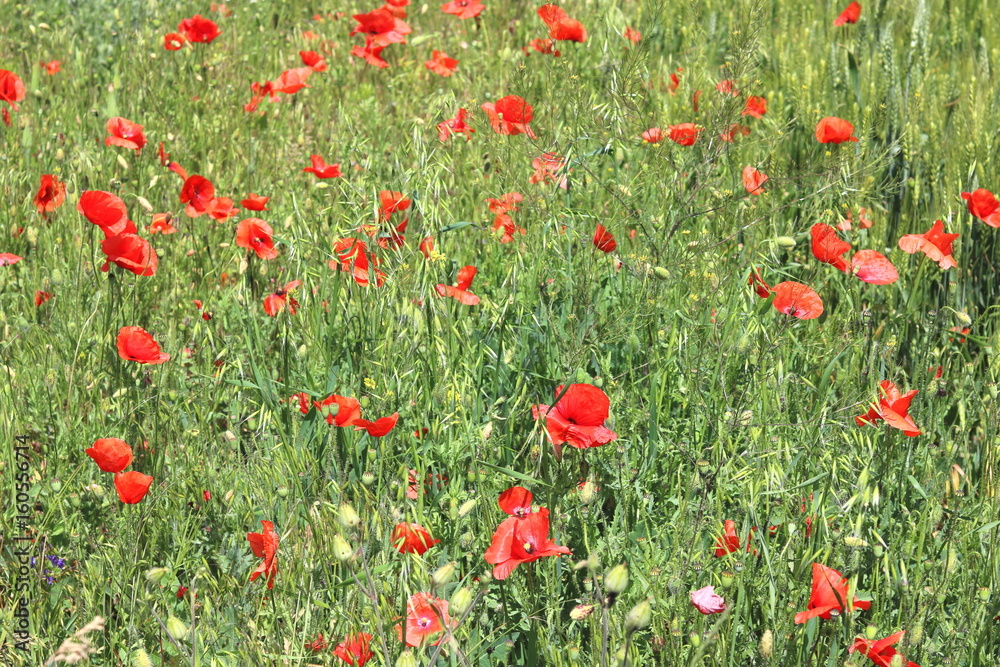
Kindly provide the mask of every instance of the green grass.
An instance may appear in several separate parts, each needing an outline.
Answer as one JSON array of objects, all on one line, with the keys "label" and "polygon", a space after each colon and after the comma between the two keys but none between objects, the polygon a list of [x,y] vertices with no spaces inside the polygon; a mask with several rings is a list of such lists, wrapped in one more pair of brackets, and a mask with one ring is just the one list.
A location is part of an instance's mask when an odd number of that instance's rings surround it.
[{"label": "green grass", "polygon": [[[140,648],[158,665],[344,664],[303,648],[321,632],[332,647],[351,631],[372,633],[373,664],[393,665],[403,650],[393,628],[411,594],[431,590],[430,574],[454,561],[457,578],[433,591],[445,600],[467,585],[476,602],[444,650],[416,649],[417,664],[594,665],[621,662],[627,612],[648,597],[653,623],[630,637],[628,665],[871,665],[846,648],[872,624],[878,638],[907,630],[898,648],[919,665],[985,666],[1000,663],[998,411],[997,231],[970,216],[958,194],[982,187],[1000,192],[1000,27],[978,0],[867,1],[857,25],[832,27],[846,1],[565,3],[590,32],[585,44],[559,42],[560,58],[520,50],[547,32],[532,2],[489,2],[480,20],[456,20],[431,3],[409,5],[410,44],[389,46],[383,71],[350,57],[352,15],[377,4],[235,3],[226,18],[195,2],[0,2],[0,65],[23,78],[28,95],[0,133],[0,250],[25,258],[0,272],[0,462],[5,489],[0,642],[16,664],[42,664],[66,638],[99,615],[105,630],[88,634],[94,665],[132,665]],[[521,565],[505,581],[491,581],[483,555],[503,515],[496,496],[517,483],[551,511],[553,539],[573,554]],[[609,395],[616,442],[557,458],[530,409],[570,381],[597,384]],[[335,241],[376,220],[379,191],[398,190],[413,199],[404,248],[381,254],[386,285],[367,289],[327,267]],[[101,234],[74,209],[80,191],[115,191],[161,258],[155,277],[102,271]],[[811,225],[836,223],[864,206],[875,225],[840,236],[890,257],[901,275],[893,285],[871,286],[815,260],[808,245]],[[237,203],[251,191],[271,197],[268,211],[219,222],[184,216],[179,179],[156,158],[158,142],[191,174],[203,174]],[[15,649],[17,435],[30,447],[31,546],[38,561],[28,577],[31,650]],[[792,617],[808,605],[813,561],[841,570],[872,605],[869,610],[796,626]],[[83,450],[103,436],[126,439],[154,485],[140,505],[126,505]],[[303,416],[286,398],[301,390],[317,400],[333,393],[359,398],[367,419],[400,412],[399,426],[383,439],[329,426],[315,409]],[[817,321],[783,316],[746,287],[753,266],[772,284],[791,279],[814,287],[827,309]],[[301,49],[324,51],[329,68],[297,93],[245,114],[251,86],[297,66]],[[856,425],[886,379],[919,392],[910,409],[922,435]],[[534,139],[495,135],[479,105],[518,93],[535,108]],[[898,250],[899,236],[925,232],[936,218],[958,234],[955,270]],[[137,366],[114,352],[117,330],[135,324],[151,331],[172,359],[162,366]],[[247,580],[258,564],[245,535],[271,520],[281,537],[275,588]],[[234,245],[235,222],[252,215],[271,223],[281,255],[264,263]],[[213,42],[165,52],[162,37],[196,12],[217,20],[223,34]],[[485,199],[513,191],[525,197],[514,219],[527,233],[499,245]],[[397,554],[389,536],[398,521],[420,522],[441,542],[421,557]],[[118,114],[143,125],[150,143],[139,153],[103,144],[105,121]],[[569,188],[529,184],[531,161],[546,151],[568,156]],[[31,202],[42,173],[67,182],[67,202],[44,221]],[[812,135],[817,120],[831,114],[852,121],[861,142],[824,147]],[[694,147],[641,142],[642,131],[687,122],[706,127]],[[472,308],[435,294],[465,264],[478,266]],[[270,319],[262,310],[263,297],[296,278],[300,311]],[[606,570],[625,562],[632,581],[603,620],[600,606]],[[728,518],[759,552],[714,557],[714,544]],[[715,584],[730,609],[718,617],[698,614],[688,593]],[[150,236],[140,197],[174,215],[178,234]],[[435,124],[470,110],[473,138],[439,142]],[[301,171],[314,153],[341,164],[345,177],[321,182]],[[740,181],[744,165],[755,165],[771,177],[763,196],[747,197]],[[444,79],[422,67],[434,48],[460,60],[456,75]],[[406,496],[410,470],[445,478],[413,501]],[[590,242],[598,222],[615,234],[619,249],[607,256]],[[768,98],[763,119],[740,117],[747,94]],[[186,638],[172,642],[163,627],[170,616],[193,628]],[[730,145],[715,138],[734,121],[753,129]],[[337,518],[343,502],[358,510],[362,525],[345,529]],[[47,553],[67,560],[49,584],[41,571]],[[343,563],[335,555],[338,534],[362,555]],[[440,256],[425,261],[416,244],[433,234]],[[715,83],[734,79],[742,97],[719,95]],[[577,604],[599,605],[585,621],[569,617]],[[38,61],[60,59],[63,71],[48,77]],[[599,487],[587,503],[576,487],[586,479]],[[620,36],[627,25],[643,33],[637,46]],[[36,309],[35,290],[55,295]],[[339,8],[347,17],[313,20]],[[952,326],[972,329],[961,343]]]}]

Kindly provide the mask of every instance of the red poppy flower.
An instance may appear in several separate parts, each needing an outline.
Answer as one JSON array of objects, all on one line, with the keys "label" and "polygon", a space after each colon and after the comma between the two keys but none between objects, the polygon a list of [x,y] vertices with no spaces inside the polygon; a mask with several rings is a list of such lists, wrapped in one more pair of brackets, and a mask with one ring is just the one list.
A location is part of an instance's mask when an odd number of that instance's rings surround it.
[{"label": "red poppy flower", "polygon": [[437,50],[433,50],[431,59],[425,62],[424,67],[444,77],[452,76],[458,64],[458,60],[449,57],[444,52]]},{"label": "red poppy flower", "polygon": [[553,57],[560,57],[561,53],[559,50],[554,48],[555,44],[554,40],[546,38],[544,39],[534,39],[530,40],[528,46],[522,48],[522,52],[527,56],[531,54],[528,47],[544,55],[553,55]]},{"label": "red poppy flower", "polygon": [[694,123],[684,123],[676,125],[668,126],[669,138],[676,143],[682,146],[692,146],[696,141],[702,129]]},{"label": "red poppy flower", "polygon": [[106,130],[110,136],[105,138],[106,145],[111,146],[113,145],[135,150],[136,152],[140,151],[147,141],[143,131],[143,126],[139,125],[121,117],[111,117],[106,124]]},{"label": "red poppy flower", "polygon": [[352,423],[355,427],[356,431],[364,430],[372,437],[383,437],[393,430],[397,423],[399,416],[398,412],[387,417],[383,417],[373,421],[357,418]]},{"label": "red poppy flower", "polygon": [[277,92],[289,95],[293,94],[305,87],[309,87],[306,82],[310,76],[315,72],[311,67],[301,67],[284,71],[271,85],[271,101],[275,101]]},{"label": "red poppy flower", "polygon": [[487,198],[490,212],[496,214],[515,212],[518,210],[518,205],[523,199],[523,194],[516,192],[502,194],[499,198]]},{"label": "red poppy flower", "polygon": [[769,179],[769,177],[753,167],[748,165],[744,168],[742,176],[743,184],[746,191],[751,195],[760,195],[764,193],[763,186]]},{"label": "red poppy flower", "polygon": [[851,273],[866,283],[878,285],[890,284],[898,280],[898,273],[895,267],[884,255],[873,250],[859,250],[853,257],[851,261]]},{"label": "red poppy flower", "polygon": [[431,537],[427,529],[415,523],[399,523],[394,528],[391,539],[393,547],[401,553],[410,553],[422,555],[431,547],[441,541]]},{"label": "red poppy flower", "polygon": [[540,404],[532,406],[533,419],[544,418],[549,440],[555,448],[557,457],[561,456],[561,446],[565,443],[580,449],[600,446],[617,439],[618,435],[606,427],[605,423],[609,415],[610,402],[606,394],[598,387],[588,384],[572,384],[563,392],[564,386],[560,385],[555,391],[556,398],[562,395],[554,406]]},{"label": "red poppy flower", "polygon": [[420,252],[424,255],[425,259],[430,259],[435,247],[435,243],[433,237],[425,237],[420,243],[418,247]]},{"label": "red poppy flower", "polygon": [[[340,427],[347,427],[353,425],[355,421],[359,419],[361,415],[360,403],[357,399],[334,394],[326,398],[319,402],[314,402],[315,407],[324,415],[328,424]],[[336,414],[328,407],[336,404],[337,408]]]},{"label": "red poppy flower", "polygon": [[[437,598],[428,593],[417,593],[408,599],[407,608],[405,639],[406,645],[410,647],[427,646],[437,646],[443,639],[446,626],[453,629],[457,626],[457,620],[451,618],[448,613],[448,602]],[[402,640],[403,636],[402,623],[398,623],[396,626],[397,634]]]},{"label": "red poppy flower", "polygon": [[265,559],[251,574],[250,581],[254,581],[262,574],[266,575],[267,589],[273,589],[276,575],[278,571],[277,552],[279,544],[279,535],[275,532],[273,522],[262,520],[263,529],[261,533],[247,533],[247,537],[255,557]]},{"label": "red poppy flower", "polygon": [[170,51],[176,51],[182,48],[187,40],[184,35],[176,32],[172,32],[164,35],[164,49]]},{"label": "red poppy flower", "polygon": [[[724,534],[718,538],[716,542],[715,557],[721,557],[729,553],[734,553],[739,551],[741,545],[739,537],[736,531],[736,523],[732,520],[724,520]],[[746,552],[756,554],[756,550],[752,549],[751,542],[752,536],[752,532],[747,536]]]},{"label": "red poppy flower", "polygon": [[466,141],[470,140],[472,135],[475,131],[473,128],[466,124],[465,120],[468,116],[468,111],[464,108],[460,108],[457,112],[454,118],[438,123],[436,127],[439,133],[439,137],[440,141],[445,141],[453,135],[466,133]]},{"label": "red poppy flower", "polygon": [[498,504],[501,510],[514,517],[522,518],[527,516],[532,513],[533,509],[532,505],[533,495],[528,489],[518,486],[514,486],[507,489],[501,493],[498,499]]},{"label": "red poppy flower", "polygon": [[36,290],[34,297],[34,303],[36,307],[40,307],[45,303],[52,298],[52,294],[44,291]]},{"label": "red poppy flower", "polygon": [[526,102],[522,97],[515,95],[510,95],[500,99],[495,103],[488,102],[481,105],[482,109],[487,113],[494,131],[503,135],[516,135],[524,133],[531,139],[537,138],[529,126],[533,118],[533,107]]},{"label": "red poppy flower", "polygon": [[18,262],[23,258],[11,253],[0,253],[0,267],[5,266],[16,264]]},{"label": "red poppy flower", "polygon": [[750,128],[739,124],[734,123],[724,132],[720,134],[720,138],[727,143],[732,143],[736,135],[746,136],[750,134]]},{"label": "red poppy flower", "polygon": [[484,559],[495,566],[492,573],[494,578],[500,580],[506,579],[519,564],[531,562],[547,556],[555,556],[571,553],[568,547],[557,545],[549,536],[550,521],[548,508],[541,508],[536,512],[532,512],[522,517],[513,516],[503,521],[493,535],[491,544],[484,555]]},{"label": "red poppy flower", "polygon": [[287,307],[290,314],[296,315],[299,303],[295,298],[290,295],[291,291],[297,288],[301,285],[301,281],[295,280],[287,283],[284,287],[265,297],[263,304],[264,311],[270,316],[274,317]]},{"label": "red poppy flower", "polygon": [[121,327],[118,333],[116,341],[117,349],[120,357],[125,360],[135,361],[141,364],[161,364],[170,359],[170,355],[162,352],[159,345],[147,331],[137,326]]},{"label": "red poppy flower", "polygon": [[771,289],[776,295],[772,303],[774,308],[784,313],[804,320],[818,318],[823,312],[823,304],[817,293],[806,285],[791,281],[786,281],[778,284]]},{"label": "red poppy flower", "polygon": [[862,8],[858,2],[854,1],[847,6],[834,22],[833,26],[841,26],[848,23],[855,24],[859,19]]},{"label": "red poppy flower", "polygon": [[179,176],[182,180],[186,180],[188,178],[188,174],[184,168],[176,162],[171,161],[167,166],[167,168]]},{"label": "red poppy flower", "polygon": [[242,207],[248,210],[257,211],[263,211],[268,210],[267,205],[270,197],[259,196],[251,192],[240,202]]},{"label": "red poppy flower", "polygon": [[453,0],[442,5],[441,10],[445,13],[454,15],[460,19],[465,19],[477,17],[481,14],[485,7],[480,0]]},{"label": "red poppy flower", "polygon": [[381,58],[380,54],[385,47],[377,45],[373,37],[366,35],[366,42],[364,47],[355,45],[351,51],[351,55],[357,57],[362,58],[370,65],[381,68],[386,68],[389,66],[388,62]]},{"label": "red poppy flower", "polygon": [[249,218],[238,223],[236,233],[236,246],[255,251],[259,258],[266,260],[273,259],[278,256],[278,252],[275,248],[272,236],[272,229],[268,223],[258,218]]},{"label": "red poppy flower", "polygon": [[123,440],[116,438],[101,438],[94,441],[93,446],[84,451],[99,467],[102,471],[112,473],[120,473],[132,463],[133,457],[133,452],[130,446]]},{"label": "red poppy flower", "polygon": [[139,276],[154,276],[158,267],[158,257],[148,241],[133,233],[124,233],[105,238],[101,246],[106,256],[106,262],[101,268],[101,272],[107,272],[112,263]]},{"label": "red poppy flower", "polygon": [[392,43],[406,43],[405,36],[411,32],[410,27],[400,19],[396,18],[388,9],[380,8],[368,13],[352,16],[358,22],[349,35],[362,34],[366,36],[366,48],[369,37],[372,44],[379,47],[385,47]]},{"label": "red poppy flower", "polygon": [[865,610],[870,608],[871,602],[861,600],[855,597],[852,601],[848,596],[848,582],[838,571],[818,563],[812,563],[812,588],[811,595],[807,610],[796,614],[794,620],[797,625],[816,617],[830,619],[834,613],[839,614],[844,610],[842,604],[847,602],[847,611],[851,611],[855,608]]},{"label": "red poppy flower", "polygon": [[751,274],[748,280],[749,285],[753,288],[758,297],[765,299],[769,297],[772,291],[771,289],[763,279],[760,274],[760,270],[755,268]]},{"label": "red poppy flower", "polygon": [[[532,166],[535,171],[528,181],[532,184],[538,184],[556,180],[556,176],[564,169],[567,163],[567,159],[561,156],[551,153],[546,153],[532,160]],[[568,187],[568,170],[563,172],[558,186],[566,190]]]},{"label": "red poppy flower", "polygon": [[593,238],[593,243],[596,248],[601,251],[607,253],[613,252],[617,248],[617,243],[613,235],[602,225],[598,223]]},{"label": "red poppy flower", "polygon": [[117,492],[122,503],[129,504],[137,504],[145,497],[153,481],[154,477],[135,471],[130,471],[126,473],[115,473],[114,482]]},{"label": "red poppy flower", "polygon": [[0,69],[0,101],[3,101],[10,105],[13,111],[20,111],[17,102],[21,101],[25,98],[26,90],[23,81],[14,73],[10,71]]},{"label": "red poppy flower", "polygon": [[[958,333],[962,335],[962,337],[958,338],[958,343],[965,343],[966,339],[964,336],[972,330],[969,328],[961,328],[957,326],[954,326],[949,329],[950,332]],[[949,337],[949,342],[954,342],[953,338]]]},{"label": "red poppy flower", "polygon": [[377,269],[378,261],[374,254],[368,252],[366,244],[362,241],[352,237],[337,240],[334,246],[334,253],[338,255],[336,260],[330,260],[327,265],[332,269],[350,272],[356,283],[362,286],[368,286],[372,281],[372,276],[374,272],[374,282],[377,287],[384,284],[385,274]]},{"label": "red poppy flower", "polygon": [[994,228],[1000,228],[1000,201],[989,191],[983,188],[980,188],[971,193],[961,193],[961,197],[967,201],[967,208],[972,215]]},{"label": "red poppy flower", "polygon": [[623,37],[628,40],[632,42],[637,44],[641,40],[642,36],[640,32],[631,28],[627,26],[626,27],[623,33]]},{"label": "red poppy flower", "polygon": [[727,79],[717,82],[716,87],[717,91],[722,94],[727,94],[735,97],[739,95],[739,91],[735,88],[734,81]]},{"label": "red poppy flower", "polygon": [[84,191],[77,202],[77,210],[87,218],[91,223],[96,225],[109,237],[124,233],[136,233],[135,225],[128,218],[126,206],[120,198],[110,193],[101,191]]},{"label": "red poppy flower", "polygon": [[177,599],[183,599],[187,593],[189,589],[184,586],[179,586],[176,595]]},{"label": "red poppy flower", "polygon": [[643,142],[650,144],[656,144],[663,140],[663,133],[661,129],[657,127],[653,127],[643,132],[641,136]]},{"label": "red poppy flower", "polygon": [[587,31],[579,21],[569,18],[566,12],[558,6],[553,4],[545,4],[536,11],[549,28],[549,37],[555,40],[564,41],[586,42],[587,37]]},{"label": "red poppy flower", "polygon": [[149,229],[150,234],[162,233],[166,235],[172,234],[177,232],[177,229],[171,225],[172,218],[172,214],[168,212],[166,213],[158,213],[154,214]]},{"label": "red poppy flower", "polygon": [[304,647],[310,650],[314,653],[318,653],[329,647],[322,633],[319,633],[316,639],[304,642]]},{"label": "red poppy flower", "polygon": [[41,178],[39,189],[34,198],[34,203],[39,214],[46,218],[49,213],[55,210],[65,202],[66,188],[65,183],[59,181],[55,176],[48,174],[44,174]]},{"label": "red poppy flower", "polygon": [[367,633],[357,633],[347,635],[344,640],[337,645],[333,652],[335,656],[339,658],[347,664],[357,667],[363,667],[374,655],[369,647],[372,639],[372,635]]},{"label": "red poppy flower", "polygon": [[326,164],[323,158],[318,155],[310,155],[311,166],[302,169],[303,172],[312,173],[319,179],[325,179],[341,177],[342,175],[339,163],[335,164]]},{"label": "red poppy flower", "polygon": [[[853,645],[849,647],[848,652],[852,653],[857,651],[869,658],[873,664],[882,667],[890,667],[892,660],[898,653],[892,645],[898,642],[904,635],[905,631],[900,631],[880,640],[872,641],[862,637],[857,637]],[[905,661],[905,667],[921,667],[912,661]],[[906,658],[902,656],[899,663],[902,667]]]},{"label": "red poppy flower", "polygon": [[821,143],[826,144],[839,144],[845,142],[857,142],[858,138],[853,136],[854,126],[849,122],[840,118],[834,117],[825,117],[819,121],[816,127],[815,134],[816,139]]},{"label": "red poppy flower", "polygon": [[196,218],[209,211],[213,207],[215,196],[215,189],[213,183],[205,177],[195,174],[186,178],[179,195],[181,202],[187,204],[185,211],[189,217]]},{"label": "red poppy flower", "polygon": [[207,211],[208,215],[215,220],[224,220],[239,215],[239,210],[233,206],[232,198],[224,197],[215,197],[212,201]]},{"label": "red poppy flower", "polygon": [[509,215],[504,212],[495,216],[492,228],[494,232],[499,232],[502,230],[499,241],[502,245],[514,241],[514,235],[519,234],[523,235],[526,234],[526,230],[517,225]]},{"label": "red poppy flower", "polygon": [[468,291],[477,272],[476,266],[466,266],[459,269],[457,276],[457,281],[455,286],[441,284],[437,284],[435,288],[440,297],[452,297],[465,305],[473,306],[479,304],[480,298]]},{"label": "red poppy flower", "polygon": [[880,395],[878,404],[873,406],[865,415],[854,417],[858,426],[874,425],[880,420],[885,420],[888,425],[903,431],[908,437],[914,437],[922,433],[908,414],[909,407],[918,390],[912,390],[902,396],[895,384],[888,380],[882,380],[880,384]]},{"label": "red poppy flower", "polygon": [[313,72],[322,72],[327,70],[327,65],[324,57],[314,51],[299,51],[300,58],[304,65],[313,70]]},{"label": "red poppy flower", "polygon": [[680,80],[679,76],[683,69],[679,67],[676,72],[669,74],[668,92],[673,95],[680,86]]},{"label": "red poppy flower", "polygon": [[215,22],[209,19],[204,18],[200,15],[196,15],[192,17],[182,20],[178,26],[178,32],[183,33],[189,42],[196,43],[210,43],[222,33]]},{"label": "red poppy flower", "polygon": [[39,63],[46,71],[47,75],[52,76],[61,71],[61,62],[57,60],[53,60],[48,62],[43,61]]},{"label": "red poppy flower", "polygon": [[[852,228],[852,216],[849,209],[846,214],[845,220],[838,223],[837,228],[840,231],[850,231]],[[873,223],[870,219],[866,217],[866,208],[860,208],[859,213],[859,223],[862,229],[866,229],[871,227]]]},{"label": "red poppy flower", "polygon": [[766,114],[766,99],[763,97],[757,97],[751,96],[747,98],[744,110],[741,113],[742,116],[752,116],[756,118],[760,118]]},{"label": "red poppy flower", "polygon": [[379,194],[379,219],[383,221],[388,221],[394,213],[405,211],[410,207],[412,200],[405,197],[404,193],[386,190],[382,190]]},{"label": "red poppy flower", "polygon": [[838,237],[833,227],[823,223],[815,223],[811,229],[812,251],[815,258],[822,262],[829,263],[839,270],[844,272],[848,270],[848,265],[842,255],[850,251],[850,244]]}]

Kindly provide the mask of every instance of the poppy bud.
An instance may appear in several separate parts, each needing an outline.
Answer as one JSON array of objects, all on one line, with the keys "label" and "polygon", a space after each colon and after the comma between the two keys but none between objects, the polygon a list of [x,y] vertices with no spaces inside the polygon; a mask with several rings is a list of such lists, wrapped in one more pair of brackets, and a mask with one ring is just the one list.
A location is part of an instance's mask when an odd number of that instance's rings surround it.
[{"label": "poppy bud", "polygon": [[412,652],[408,650],[399,655],[395,663],[395,667],[417,667],[417,662]]},{"label": "poppy bud", "polygon": [[145,650],[141,648],[133,651],[131,663],[132,667],[154,667],[154,664]]},{"label": "poppy bud", "polygon": [[867,624],[865,631],[865,635],[868,640],[874,641],[878,635],[878,627],[873,624]]},{"label": "poppy bud", "polygon": [[766,659],[770,658],[773,653],[773,632],[768,628],[762,635],[760,643],[760,654]]},{"label": "poppy bud", "polygon": [[351,505],[345,503],[340,506],[338,517],[340,524],[345,528],[353,529],[358,527],[361,522],[360,518],[357,513]]},{"label": "poppy bud", "polygon": [[596,606],[592,604],[582,604],[574,606],[570,613],[571,620],[581,621],[589,617],[593,612]]},{"label": "poppy bud", "polygon": [[128,170],[129,168],[127,161],[125,160],[123,156],[119,155],[117,157],[117,162],[123,169]]},{"label": "poppy bud", "polygon": [[788,236],[780,236],[775,239],[775,243],[780,247],[787,248],[791,248],[795,247],[796,243],[795,238]]},{"label": "poppy bud", "polygon": [[376,478],[374,474],[367,471],[362,474],[361,480],[363,485],[367,487],[371,487],[374,483]]},{"label": "poppy bud", "polygon": [[454,593],[450,601],[450,610],[454,615],[461,616],[465,614],[471,606],[473,602],[473,596],[471,590],[467,587],[462,587]]},{"label": "poppy bud", "polygon": [[336,535],[333,539],[333,552],[336,559],[341,562],[347,561],[353,555],[353,550],[350,544],[340,535]]},{"label": "poppy bud", "polygon": [[853,536],[845,536],[843,539],[844,544],[849,547],[854,548],[866,547],[869,546],[867,542],[860,538]]},{"label": "poppy bud", "polygon": [[643,630],[649,627],[651,623],[651,606],[648,600],[644,600],[631,609],[625,620],[625,628],[627,634],[631,634],[639,630]]},{"label": "poppy bud", "polygon": [[105,494],[103,487],[95,484],[88,487],[95,497],[99,498],[103,498]]},{"label": "poppy bud", "polygon": [[137,196],[136,201],[148,212],[153,212],[153,208],[150,202],[145,198],[141,196]]},{"label": "poppy bud", "polygon": [[475,498],[471,498],[463,503],[458,510],[458,517],[464,517],[469,514],[476,505],[477,502]]},{"label": "poppy bud", "polygon": [[966,313],[962,311],[953,311],[957,320],[963,325],[967,326],[971,325],[972,321],[971,317]]},{"label": "poppy bud", "polygon": [[892,658],[889,663],[889,667],[905,667],[904,658],[902,654],[896,653]]},{"label": "poppy bud", "polygon": [[913,646],[917,645],[922,641],[923,637],[923,626],[918,623],[910,629],[908,641],[909,645]]},{"label": "poppy bud", "polygon": [[458,519],[458,506],[456,498],[451,498],[449,502],[449,516],[453,522]]},{"label": "poppy bud", "polygon": [[493,423],[490,421],[485,424],[481,429],[481,434],[484,441],[489,439],[491,437],[493,430]]},{"label": "poppy bud", "polygon": [[431,576],[431,582],[434,587],[440,587],[450,582],[454,576],[455,570],[455,562],[449,562],[435,571]]},{"label": "poppy bud", "polygon": [[159,584],[165,576],[169,573],[169,569],[165,567],[157,567],[146,570],[145,577],[150,583]]},{"label": "poppy bud", "polygon": [[691,646],[696,648],[700,646],[701,638],[700,634],[692,632],[689,636],[689,642]]},{"label": "poppy bud", "polygon": [[615,655],[615,667],[626,667],[626,652],[625,647],[623,647],[617,651]]},{"label": "poppy bud", "polygon": [[587,480],[580,488],[579,493],[579,499],[582,504],[587,504],[592,501],[596,490],[596,486],[591,480]]},{"label": "poppy bud", "polygon": [[185,623],[176,617],[172,616],[169,616],[166,622],[167,631],[171,638],[177,641],[183,640],[187,636],[189,629]]},{"label": "poppy bud", "polygon": [[235,494],[235,490],[231,489],[225,495],[223,499],[224,503],[228,504],[231,501]]},{"label": "poppy bud", "polygon": [[657,266],[658,267],[654,267],[653,272],[654,276],[661,280],[667,281],[671,276],[666,268]]},{"label": "poppy bud", "polygon": [[619,564],[606,573],[604,582],[607,595],[605,603],[605,607],[612,607],[617,596],[627,588],[629,581],[628,567],[624,564]]}]

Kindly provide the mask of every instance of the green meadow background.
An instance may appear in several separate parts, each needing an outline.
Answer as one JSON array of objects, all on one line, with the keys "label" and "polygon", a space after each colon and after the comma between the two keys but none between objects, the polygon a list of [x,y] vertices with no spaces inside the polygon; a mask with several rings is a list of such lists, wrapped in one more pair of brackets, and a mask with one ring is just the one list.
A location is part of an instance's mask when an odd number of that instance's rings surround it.
[{"label": "green meadow background", "polygon": [[[979,0],[866,1],[857,25],[832,26],[846,1],[807,0],[571,1],[562,6],[590,32],[585,44],[559,42],[560,58],[521,49],[548,34],[533,2],[490,2],[479,20],[458,20],[421,1],[407,7],[411,35],[382,52],[391,67],[380,71],[350,56],[352,15],[376,9],[375,2],[231,2],[229,17],[193,2],[0,2],[0,65],[23,78],[28,95],[0,133],[0,249],[25,259],[0,270],[0,470],[5,486],[0,642],[15,664],[38,665],[96,615],[105,629],[86,634],[96,665],[170,665],[344,664],[303,647],[322,633],[331,647],[350,631],[376,634],[371,664],[393,665],[403,650],[392,629],[411,593],[431,590],[430,573],[454,561],[457,578],[433,591],[444,600],[466,585],[477,601],[444,650],[415,649],[416,664],[479,665],[865,665],[869,659],[846,651],[856,636],[907,632],[898,649],[919,665],[986,666],[1000,663],[1000,512],[998,508],[998,234],[968,213],[959,193],[1000,187],[1000,25]],[[483,553],[502,518],[496,496],[517,483],[552,513],[552,538],[573,554],[520,566],[506,581],[491,581]],[[556,458],[530,408],[570,381],[596,384],[609,395],[616,442]],[[327,267],[334,241],[375,220],[381,189],[412,197],[405,247],[384,255],[385,286],[366,289]],[[161,258],[155,277],[101,271],[100,233],[74,209],[80,191],[116,192]],[[889,256],[901,275],[893,285],[870,286],[812,258],[809,227],[841,222],[849,210],[856,225],[841,237]],[[30,447],[30,530],[37,560],[29,581],[30,652],[14,648],[17,529],[14,488],[16,435]],[[183,216],[179,179],[156,158],[159,142],[190,173],[204,175],[236,203],[251,191],[271,197],[268,210],[221,222]],[[101,437],[124,438],[155,485],[140,505],[125,505],[83,450]],[[397,429],[381,440],[335,426],[285,400],[299,391],[359,397],[366,418],[401,413]],[[808,605],[813,561],[844,572],[872,609],[796,626],[792,617]],[[821,319],[803,322],[779,313],[746,286],[752,266],[771,284],[792,279],[814,287],[826,306]],[[250,86],[296,66],[305,48],[323,52],[330,69],[309,78],[309,87],[247,115]],[[910,409],[922,435],[854,424],[876,398],[882,379],[919,392]],[[479,106],[514,93],[533,105],[536,140],[496,135]],[[951,271],[897,249],[899,236],[924,233],[937,218],[959,236]],[[159,367],[121,361],[113,345],[119,327],[134,325],[152,332],[172,359]],[[257,564],[245,535],[272,520],[281,537],[275,588],[247,580]],[[234,223],[253,214],[272,224],[281,255],[263,263],[234,245]],[[525,197],[514,219],[527,232],[502,246],[493,233],[486,199],[515,190]],[[595,602],[607,569],[627,562],[631,584],[607,613],[573,621],[570,609]],[[162,36],[198,13],[219,22],[216,41],[166,52]],[[420,557],[397,554],[388,537],[397,521],[417,521],[442,542]],[[140,153],[104,145],[105,122],[115,115],[143,124],[149,143]],[[568,157],[569,188],[530,184],[531,161],[548,151]],[[31,202],[42,174],[54,174],[69,187],[66,203],[44,221]],[[687,122],[706,128],[694,147],[641,142],[642,131]],[[301,280],[299,313],[267,317],[262,298],[290,280]],[[477,265],[474,308],[436,296],[464,265]],[[819,145],[812,130],[825,115],[854,122],[857,144]],[[714,584],[730,610],[704,617],[690,605],[689,591]],[[759,552],[713,556],[726,518]],[[435,124],[469,109],[476,134],[439,142]],[[177,234],[151,236],[140,198],[176,216]],[[302,172],[312,153],[341,164],[345,177],[321,182]],[[624,615],[648,598],[653,622],[626,641]],[[455,75],[444,79],[423,67],[435,48],[460,61]],[[748,164],[770,175],[763,196],[747,197],[740,176]],[[607,256],[590,242],[598,222],[615,234],[619,248]],[[764,118],[740,117],[746,94],[768,99]],[[434,480],[415,501],[406,497],[409,470]],[[333,554],[337,534],[365,555],[343,564]],[[735,121],[752,129],[730,145],[717,135]],[[337,521],[345,501],[363,518],[356,529]],[[164,631],[169,616],[191,629],[179,642]],[[440,255],[426,261],[416,245],[433,235]],[[733,79],[741,98],[716,92],[721,79]],[[621,37],[627,25],[643,34],[637,45]],[[54,59],[63,67],[52,77],[39,63]],[[576,490],[587,479],[598,487],[591,497]],[[875,224],[860,230],[860,207]],[[36,308],[36,289],[54,296]]]}]

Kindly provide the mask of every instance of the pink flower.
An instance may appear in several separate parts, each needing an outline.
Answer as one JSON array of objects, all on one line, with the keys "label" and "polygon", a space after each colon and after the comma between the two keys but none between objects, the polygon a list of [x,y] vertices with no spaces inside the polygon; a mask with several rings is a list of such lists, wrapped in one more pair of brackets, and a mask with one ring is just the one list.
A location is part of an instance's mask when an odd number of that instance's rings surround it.
[{"label": "pink flower", "polygon": [[714,586],[707,586],[695,591],[691,592],[690,597],[692,603],[695,608],[703,614],[708,615],[722,612],[726,610],[724,599],[715,593]]}]

